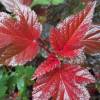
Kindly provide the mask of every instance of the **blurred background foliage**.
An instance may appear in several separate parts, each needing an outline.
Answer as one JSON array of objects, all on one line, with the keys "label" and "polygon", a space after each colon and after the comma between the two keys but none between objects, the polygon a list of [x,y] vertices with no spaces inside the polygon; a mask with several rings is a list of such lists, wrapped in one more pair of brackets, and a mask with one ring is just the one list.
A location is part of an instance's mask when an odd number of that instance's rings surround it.
[{"label": "blurred background foliage", "polygon": [[[35,70],[35,67],[33,66],[17,66],[14,68],[6,68],[4,65],[1,69],[0,67],[0,100],[29,100],[29,97],[31,100],[31,96],[32,86],[34,82],[34,81],[31,80],[33,74]],[[30,90],[31,88],[31,92]]]},{"label": "blurred background foliage", "polygon": [[[0,69],[0,100],[30,100],[32,99],[31,95],[32,91],[32,88],[34,81],[31,80],[32,76],[33,75],[36,68],[47,56],[46,52],[43,50],[41,50],[41,51],[36,58],[32,61],[27,63],[26,65],[13,67],[9,66],[1,66]],[[43,32],[42,36],[45,41],[46,41],[45,45],[48,47],[49,47],[49,43],[48,39],[49,33],[50,28],[56,25],[65,18],[69,16],[78,12],[83,9],[85,5],[88,1],[93,1],[91,0],[33,0],[31,7],[31,9],[34,9],[38,16],[39,21],[43,24]],[[88,86],[89,91],[91,95],[91,100],[100,100],[100,54],[90,55],[85,54],[87,59],[86,61],[89,67],[90,67],[89,71],[95,76],[97,80],[96,84],[91,84],[93,85]],[[96,24],[100,24],[100,0],[97,0],[98,2],[96,7],[94,16],[93,21]],[[3,5],[1,3],[0,5],[0,11],[4,11],[7,12]]]}]

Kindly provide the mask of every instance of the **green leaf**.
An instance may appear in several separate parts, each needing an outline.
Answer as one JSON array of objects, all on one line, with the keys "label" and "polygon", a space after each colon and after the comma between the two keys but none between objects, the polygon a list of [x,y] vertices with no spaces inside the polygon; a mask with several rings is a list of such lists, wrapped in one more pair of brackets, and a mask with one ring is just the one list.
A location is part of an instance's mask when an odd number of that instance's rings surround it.
[{"label": "green leaf", "polygon": [[7,84],[8,76],[6,72],[5,74],[3,70],[1,70],[0,73],[0,98],[2,98],[6,95],[7,85],[6,87]]},{"label": "green leaf", "polygon": [[48,0],[34,0],[33,3],[33,5],[46,5],[50,4],[50,1]]},{"label": "green leaf", "polygon": [[7,87],[8,85],[8,88],[9,92],[14,90],[17,83],[17,77],[15,76],[15,72],[12,72],[10,76],[9,77]]},{"label": "green leaf", "polygon": [[23,66],[16,66],[16,67],[15,71],[16,69],[15,73],[17,77],[22,77],[25,73],[25,67]]},{"label": "green leaf", "polygon": [[17,87],[21,95],[23,95],[25,93],[26,89],[26,85],[24,79],[22,79],[22,78],[18,80],[17,83]]},{"label": "green leaf", "polygon": [[64,0],[33,0],[32,6],[39,5],[47,5],[52,4],[53,5],[57,5],[64,2]]},{"label": "green leaf", "polygon": [[51,2],[53,5],[57,5],[63,3],[65,1],[63,0],[51,0]]},{"label": "green leaf", "polygon": [[16,85],[19,93],[20,93],[19,98],[22,98],[17,100],[28,100],[29,94],[28,95],[29,91],[27,87],[30,87],[33,83],[33,81],[31,79],[33,74],[35,70],[35,67],[29,66],[16,66],[15,71],[11,72],[8,72],[3,69],[0,70],[0,100],[4,100],[5,96],[9,95],[9,94],[13,92],[11,91],[15,91]]},{"label": "green leaf", "polygon": [[35,67],[29,66],[23,67],[25,66],[17,66],[16,69],[15,74],[16,72],[16,76],[17,78],[21,78],[21,77],[26,80],[31,80],[33,74],[35,70]]},{"label": "green leaf", "polygon": [[17,66],[15,71],[15,75],[17,82],[17,87],[21,95],[24,95],[26,90],[27,90],[27,87],[33,84],[33,81],[31,79],[33,74],[35,70],[35,68],[31,66]]},{"label": "green leaf", "polygon": [[5,96],[6,94],[7,87],[3,85],[0,85],[0,98]]}]

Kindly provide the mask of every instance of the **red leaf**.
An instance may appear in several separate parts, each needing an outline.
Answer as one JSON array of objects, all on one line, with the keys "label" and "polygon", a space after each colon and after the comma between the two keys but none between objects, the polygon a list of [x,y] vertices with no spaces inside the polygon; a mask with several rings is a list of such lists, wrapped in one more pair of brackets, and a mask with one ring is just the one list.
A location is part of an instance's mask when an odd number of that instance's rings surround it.
[{"label": "red leaf", "polygon": [[40,36],[41,31],[41,27],[40,23],[38,23],[36,14],[27,7],[25,6],[21,6],[25,8],[24,9],[22,12],[20,9],[15,13],[17,13],[17,17],[18,18],[14,19],[8,15],[4,13],[0,13],[0,63],[7,64],[9,63],[10,65],[23,64],[27,62],[28,61],[32,60],[37,54],[39,50],[39,49],[38,45],[37,40]]},{"label": "red leaf", "polygon": [[34,74],[33,79],[37,78],[51,71],[52,70],[53,70],[57,67],[59,67],[60,63],[60,62],[55,56],[51,55],[48,55],[50,56],[46,59],[48,60],[46,60],[40,65],[39,66],[36,70]]},{"label": "red leaf", "polygon": [[65,64],[58,67],[52,71],[46,74],[45,75],[38,78],[35,85],[33,89],[33,100],[47,100],[52,97],[53,97],[53,100],[89,100],[90,97],[88,92],[86,88],[85,89],[85,85],[91,83],[95,82],[95,80],[91,74],[89,73],[87,69],[83,68],[79,67],[81,66],[69,65]]},{"label": "red leaf", "polygon": [[14,8],[18,8],[17,7],[19,4],[30,5],[32,4],[32,0],[0,0],[1,3],[5,6],[6,10],[8,10],[10,12],[14,12]]},{"label": "red leaf", "polygon": [[100,52],[100,26],[96,25],[93,25],[89,31],[85,34],[84,38],[83,43],[85,46],[86,47],[85,50],[87,53],[95,53]]},{"label": "red leaf", "polygon": [[53,28],[51,31],[50,40],[52,48],[59,54],[66,57],[72,57],[77,55],[77,53],[78,55],[80,50],[83,46],[81,42],[83,39],[84,34],[88,31],[91,25],[93,14],[96,2],[92,2],[88,4],[84,10],[77,14],[73,16],[71,16],[66,19],[61,23],[56,27],[58,28]]},{"label": "red leaf", "polygon": [[[39,36],[41,35],[36,33],[38,32],[36,32],[35,31],[34,28],[36,28],[36,30],[37,31],[40,33],[42,32],[42,26],[38,21],[36,13],[33,11],[32,12],[30,8],[23,5],[19,5],[19,9],[17,9],[15,10],[15,14],[19,16],[17,17],[20,17],[20,21],[21,23],[26,24],[27,23],[31,29],[33,31],[34,31],[33,33],[35,34],[33,34],[35,38],[41,37]],[[29,36],[31,37],[30,34]],[[25,23],[23,23],[23,22],[24,22]]]}]

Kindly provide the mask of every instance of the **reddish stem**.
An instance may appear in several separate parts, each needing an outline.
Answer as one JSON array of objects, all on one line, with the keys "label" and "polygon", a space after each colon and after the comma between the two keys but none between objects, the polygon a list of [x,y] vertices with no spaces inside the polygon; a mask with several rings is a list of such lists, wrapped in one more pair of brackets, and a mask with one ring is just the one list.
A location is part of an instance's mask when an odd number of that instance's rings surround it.
[{"label": "reddish stem", "polygon": [[49,49],[47,49],[49,48],[44,45],[46,44],[45,41],[40,38],[39,41],[39,46],[45,50],[49,53],[51,53]]}]

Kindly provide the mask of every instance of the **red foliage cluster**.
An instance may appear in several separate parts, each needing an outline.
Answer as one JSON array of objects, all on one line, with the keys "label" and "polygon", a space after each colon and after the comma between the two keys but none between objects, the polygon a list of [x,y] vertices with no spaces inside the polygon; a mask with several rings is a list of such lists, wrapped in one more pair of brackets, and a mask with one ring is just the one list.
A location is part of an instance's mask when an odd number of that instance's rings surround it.
[{"label": "red foliage cluster", "polygon": [[[58,24],[56,28],[52,28],[50,32],[50,40],[51,48],[49,53],[50,53],[47,58],[36,70],[34,75],[33,76],[33,80],[37,78],[36,83],[33,88],[33,94],[32,92],[33,100],[47,100],[52,97],[55,100],[89,100],[90,97],[88,92],[85,87],[87,84],[95,82],[95,81],[94,77],[90,74],[87,68],[84,68],[79,65],[68,64],[67,59],[72,59],[79,56],[85,52],[90,53],[96,52],[100,52],[100,26],[94,25],[92,23],[92,19],[96,3],[95,1],[93,2],[89,2],[86,7],[82,11],[75,15],[73,15],[67,18],[59,24]],[[15,8],[11,0],[9,0],[3,5],[7,8],[6,9],[14,13],[16,15],[13,17],[3,12],[0,12],[0,63],[10,65],[23,64],[33,59],[37,54],[39,50],[40,41],[39,41],[42,29],[42,25],[38,22],[37,17],[34,11],[30,11],[32,10],[24,4],[30,4],[31,1],[19,0],[16,1],[17,5]],[[12,3],[12,7],[8,5]],[[6,2],[6,0],[2,1]],[[63,61],[66,60],[66,62]]]}]

